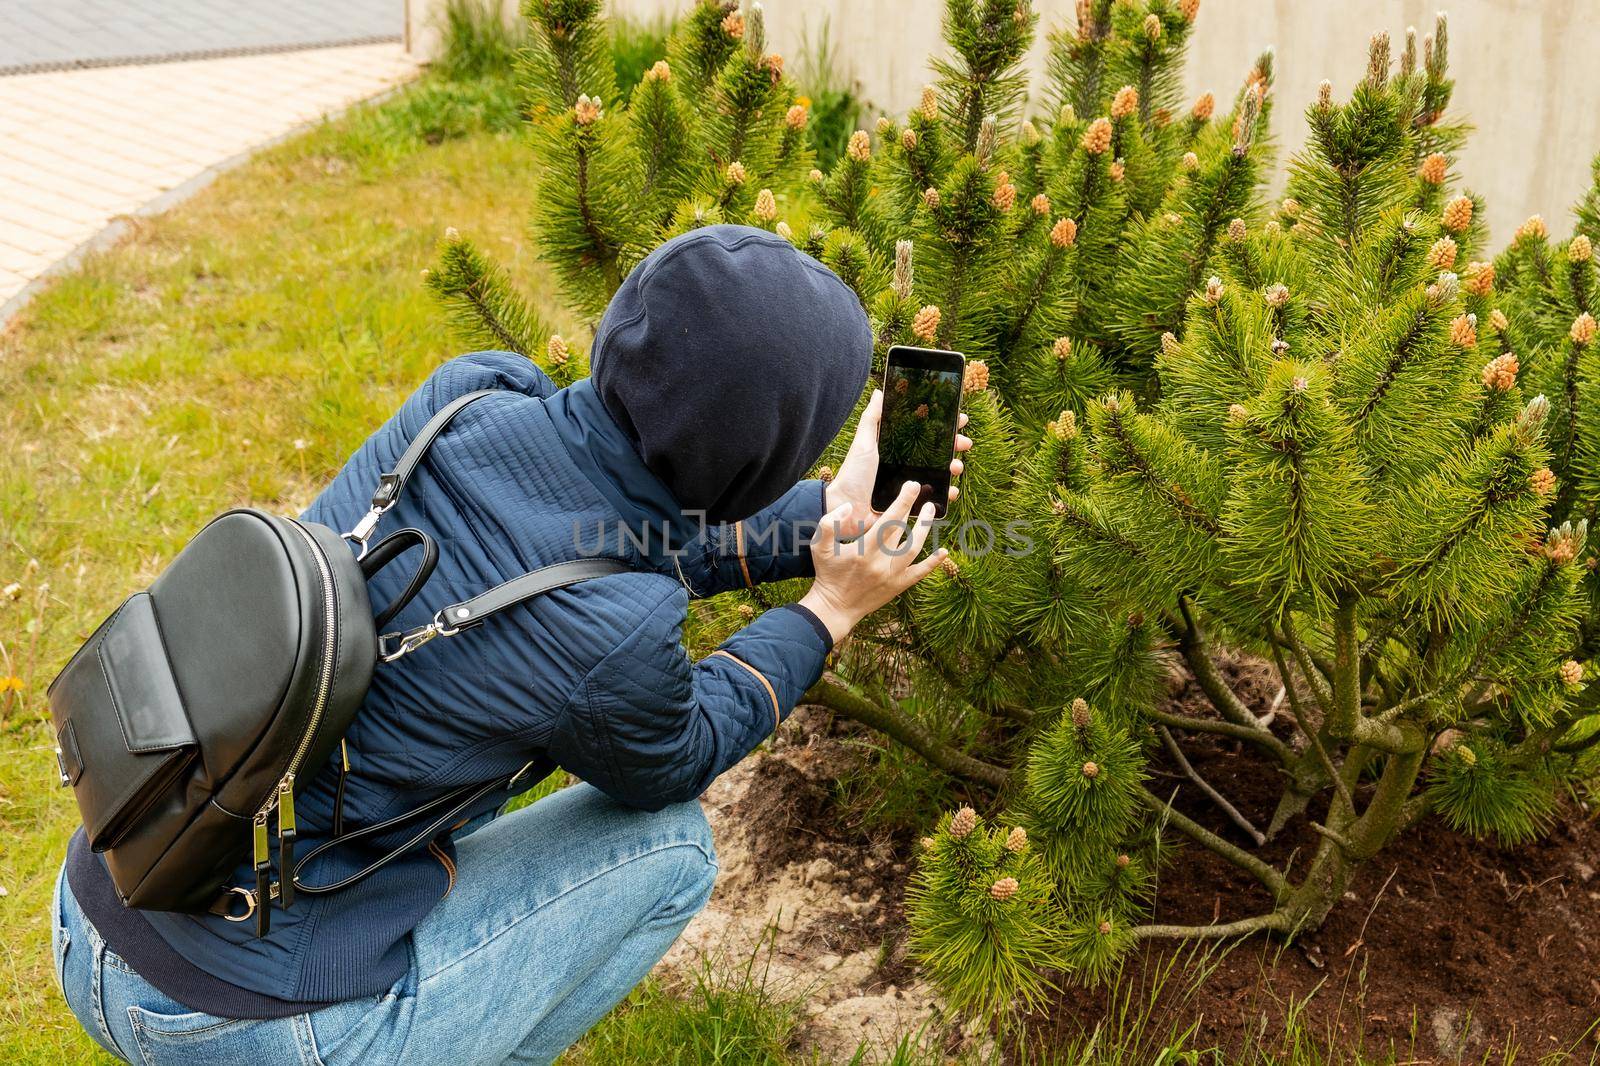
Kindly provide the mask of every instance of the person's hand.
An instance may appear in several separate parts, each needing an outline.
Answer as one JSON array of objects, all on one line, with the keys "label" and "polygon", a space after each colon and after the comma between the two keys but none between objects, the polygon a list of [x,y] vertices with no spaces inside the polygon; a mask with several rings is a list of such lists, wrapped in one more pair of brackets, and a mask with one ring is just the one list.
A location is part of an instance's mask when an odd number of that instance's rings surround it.
[{"label": "person's hand", "polygon": [[906,482],[893,504],[849,544],[845,531],[856,526],[855,503],[845,502],[825,516],[810,547],[817,579],[799,602],[821,621],[837,644],[861,620],[931,573],[948,556],[948,549],[940,548],[921,561],[916,560],[933,529],[934,503],[925,503],[913,528],[906,523],[921,486],[915,482]]},{"label": "person's hand", "polygon": [[[852,506],[852,516],[847,522],[841,534],[844,539],[854,538],[867,529],[875,516],[871,506],[872,491],[879,464],[878,442],[883,406],[883,392],[875,389],[861,415],[853,440],[846,456],[825,492],[826,507],[831,512],[848,503]],[[960,477],[965,465],[958,454],[971,450],[973,441],[959,432],[955,437],[954,450],[958,455],[950,463],[951,477]],[[958,429],[966,426],[969,417],[963,412],[958,419]],[[959,495],[959,489],[952,485],[949,491],[949,499],[953,502]]]}]

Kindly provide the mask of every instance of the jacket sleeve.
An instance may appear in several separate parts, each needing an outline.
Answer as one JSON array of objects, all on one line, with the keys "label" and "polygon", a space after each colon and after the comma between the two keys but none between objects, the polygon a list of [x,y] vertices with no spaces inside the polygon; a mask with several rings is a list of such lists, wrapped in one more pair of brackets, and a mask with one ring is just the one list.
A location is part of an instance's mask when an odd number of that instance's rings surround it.
[{"label": "jacket sleeve", "polygon": [[547,749],[560,766],[623,803],[650,811],[701,795],[713,779],[753,750],[789,713],[822,672],[829,645],[804,612],[783,608],[769,611],[699,662],[691,661],[680,640],[688,596],[674,586],[627,639],[597,665],[579,685],[557,722]]},{"label": "jacket sleeve", "polygon": [[676,557],[684,579],[694,596],[703,597],[772,581],[814,576],[809,544],[825,511],[826,482],[811,480],[800,482],[769,507],[748,519],[708,527]]},{"label": "jacket sleeve", "polygon": [[402,406],[399,418],[409,428],[414,420],[416,430],[431,416],[452,401],[471,392],[487,389],[510,391],[533,397],[546,397],[556,391],[552,380],[527,357],[509,351],[480,351],[453,358],[437,368]]}]

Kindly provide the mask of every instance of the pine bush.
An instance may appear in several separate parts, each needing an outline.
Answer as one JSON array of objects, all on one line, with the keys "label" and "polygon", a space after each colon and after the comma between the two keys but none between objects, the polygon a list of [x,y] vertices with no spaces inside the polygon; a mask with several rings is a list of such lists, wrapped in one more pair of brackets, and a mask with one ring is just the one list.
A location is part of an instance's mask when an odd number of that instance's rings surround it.
[{"label": "pine bush", "polygon": [[[910,114],[855,132],[829,170],[814,169],[803,131],[809,116],[764,42],[760,6],[698,0],[624,108],[608,64],[598,0],[531,0],[522,75],[536,163],[534,236],[576,310],[596,317],[629,269],[662,240],[699,225],[738,221],[778,232],[834,269],[856,292],[872,320],[878,366],[894,344],[956,348],[970,358],[963,404],[976,445],[941,537],[953,553],[942,570],[860,627],[809,697],[990,794],[999,820],[992,828],[969,807],[943,818],[925,841],[907,904],[915,953],[955,1006],[987,1014],[1036,1002],[1062,977],[1101,978],[1140,940],[1298,933],[1318,925],[1343,895],[1353,871],[1424,817],[1513,843],[1549,826],[1562,789],[1587,779],[1600,720],[1583,679],[1600,613],[1585,540],[1600,471],[1592,240],[1600,240],[1600,187],[1579,208],[1580,236],[1552,250],[1539,223],[1490,265],[1478,199],[1456,189],[1451,164],[1468,131],[1450,119],[1446,21],[1394,59],[1387,36],[1374,37],[1366,75],[1341,102],[1327,82],[1306,112],[1311,142],[1292,160],[1287,198],[1263,202],[1274,58],[1264,53],[1227,99],[1179,97],[1183,57],[1199,0],[1079,0],[1075,24],[1050,34],[1047,84],[1032,98],[1021,70],[1038,21],[1028,0],[945,0],[946,52]],[[452,233],[429,283],[471,339],[528,353],[563,383],[585,373],[584,353],[546,329],[498,267]],[[1215,852],[1262,884],[1261,905],[1207,927],[1157,925],[1146,920],[1157,875],[1176,836]],[[1214,733],[1246,744],[1283,794],[1260,830],[1188,766],[1180,737]],[[1160,744],[1252,843],[1204,828],[1152,788],[1145,759]],[[1284,687],[1289,720],[1269,724],[1233,689],[1217,652],[1225,647],[1270,663]],[[799,591],[784,586],[708,605],[702,623],[731,628]],[[1303,818],[1318,842],[1290,871],[1262,859],[1253,847]],[[1183,716],[1165,708],[1166,678],[1185,669],[1215,713]]]}]

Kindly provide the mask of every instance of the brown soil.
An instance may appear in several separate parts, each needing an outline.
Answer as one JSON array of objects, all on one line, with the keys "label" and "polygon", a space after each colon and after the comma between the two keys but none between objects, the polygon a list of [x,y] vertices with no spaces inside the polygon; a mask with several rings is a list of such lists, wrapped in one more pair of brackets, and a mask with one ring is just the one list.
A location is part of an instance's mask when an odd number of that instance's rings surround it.
[{"label": "brown soil", "polygon": [[[1301,1015],[1310,1033],[1346,1051],[1359,1048],[1413,1062],[1475,1062],[1514,1043],[1525,1060],[1570,1049],[1576,1061],[1596,1061],[1595,1027],[1600,1011],[1600,827],[1577,808],[1546,841],[1513,850],[1476,842],[1431,820],[1356,874],[1350,892],[1321,929],[1291,944],[1257,937],[1195,963],[1188,947],[1160,941],[1142,946],[1122,986],[1145,987],[1168,969],[1155,1029],[1199,1020],[1192,1046],[1237,1049],[1264,1034],[1271,1049],[1291,1003],[1306,1002]],[[737,965],[762,943],[770,944],[770,970],[808,998],[811,1017],[801,1045],[826,1061],[846,1059],[860,1039],[891,1045],[897,1034],[926,1027],[926,1038],[954,1048],[960,1035],[938,1025],[940,1006],[907,957],[902,906],[915,834],[868,837],[834,804],[833,783],[861,750],[842,742],[851,730],[816,708],[801,708],[767,751],[724,776],[706,797],[724,866],[712,903],[667,961],[674,967],[704,955]],[[1258,913],[1269,902],[1256,883],[1201,848],[1185,845],[1166,868],[1154,914],[1162,922],[1203,924]],[[1274,773],[1233,741],[1188,735],[1181,740],[1193,766],[1259,826],[1266,825],[1277,797]],[[1055,1045],[1086,1037],[1109,1013],[1105,992],[1072,987],[1048,1010],[1027,1019],[1029,1039]],[[1175,768],[1156,759],[1152,787],[1177,794],[1176,807],[1237,844],[1250,844]],[[1277,864],[1310,854],[1318,839],[1301,817],[1259,853]],[[1258,664],[1231,665],[1230,676],[1252,707],[1270,707],[1276,688]],[[1180,682],[1173,701],[1187,713],[1202,714],[1198,695]],[[1204,983],[1192,979],[1200,964],[1210,968]]]}]

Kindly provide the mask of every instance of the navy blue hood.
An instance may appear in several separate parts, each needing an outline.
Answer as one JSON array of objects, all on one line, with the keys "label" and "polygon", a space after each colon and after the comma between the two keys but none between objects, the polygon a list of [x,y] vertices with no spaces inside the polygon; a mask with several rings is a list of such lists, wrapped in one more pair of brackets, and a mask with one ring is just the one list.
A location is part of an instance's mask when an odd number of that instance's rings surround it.
[{"label": "navy blue hood", "polygon": [[610,303],[597,330],[591,358],[593,384],[607,411],[633,442],[648,468],[664,483],[685,511],[704,511],[711,522],[730,522],[748,517],[774,501],[802,477],[844,425],[865,384],[872,357],[872,330],[855,294],[825,266],[777,236],[749,227],[721,225],[698,229],[662,244],[631,272]]}]

